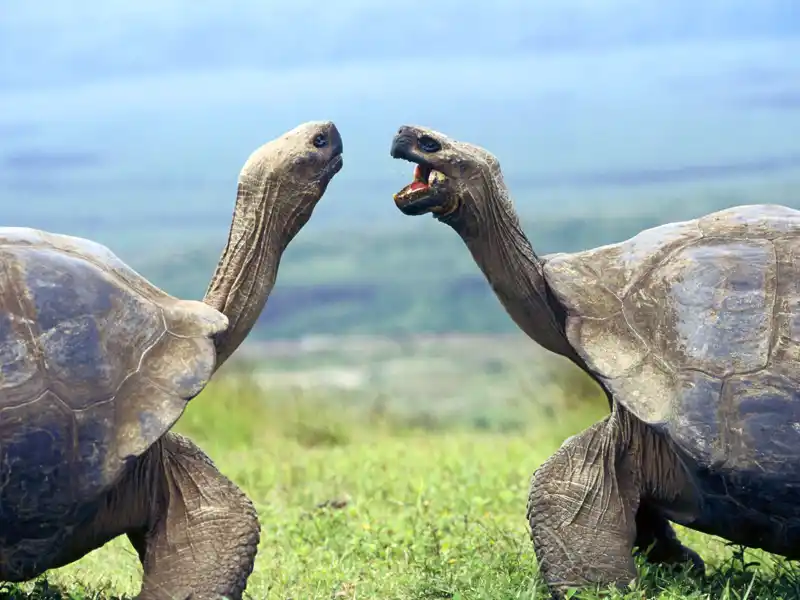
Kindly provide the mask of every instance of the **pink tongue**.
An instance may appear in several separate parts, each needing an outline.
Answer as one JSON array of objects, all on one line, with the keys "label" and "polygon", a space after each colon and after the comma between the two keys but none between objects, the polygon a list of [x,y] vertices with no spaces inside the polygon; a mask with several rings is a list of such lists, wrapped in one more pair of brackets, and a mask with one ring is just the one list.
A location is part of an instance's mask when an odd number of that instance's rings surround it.
[{"label": "pink tongue", "polygon": [[415,181],[409,186],[409,190],[412,190],[423,189],[428,187],[426,183],[419,181]]}]

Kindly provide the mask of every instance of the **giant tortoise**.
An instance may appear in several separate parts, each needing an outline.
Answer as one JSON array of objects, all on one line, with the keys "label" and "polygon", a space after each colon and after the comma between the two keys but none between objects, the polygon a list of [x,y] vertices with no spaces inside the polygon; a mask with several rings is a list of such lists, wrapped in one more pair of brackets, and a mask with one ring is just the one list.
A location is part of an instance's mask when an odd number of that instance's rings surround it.
[{"label": "giant tortoise", "polygon": [[254,564],[260,527],[252,502],[188,438],[168,432],[192,398],[202,390],[215,371],[243,340],[260,314],[274,283],[281,253],[307,219],[342,164],[342,138],[332,122],[305,123],[253,152],[240,174],[236,205],[228,242],[204,302],[175,299],[140,276],[104,246],[84,239],[23,228],[0,228],[0,515],[0,580],[21,581],[76,560],[124,533],[139,554],[144,572],[140,600],[183,600],[240,599]]},{"label": "giant tortoise", "polygon": [[569,587],[625,585],[637,579],[632,549],[648,550],[651,562],[674,564],[686,562],[702,573],[705,565],[697,554],[680,543],[668,521],[795,559],[800,557],[800,355],[800,211],[777,205],[739,206],[694,219],[648,229],[625,241],[577,253],[537,256],[521,228],[496,158],[485,150],[421,127],[403,126],[391,144],[391,157],[416,163],[414,181],[394,196],[397,207],[408,216],[430,213],[459,233],[510,316],[531,338],[549,350],[570,359],[597,381],[609,397],[611,415],[565,442],[532,476],[527,515],[541,574],[556,597]]}]

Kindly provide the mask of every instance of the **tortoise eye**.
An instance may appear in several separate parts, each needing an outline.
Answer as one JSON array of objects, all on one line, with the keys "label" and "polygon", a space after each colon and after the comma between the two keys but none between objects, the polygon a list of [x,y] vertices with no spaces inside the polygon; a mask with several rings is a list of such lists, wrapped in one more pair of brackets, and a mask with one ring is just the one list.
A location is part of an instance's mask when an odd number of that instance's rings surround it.
[{"label": "tortoise eye", "polygon": [[312,143],[316,148],[321,149],[328,145],[328,138],[323,134],[321,133],[316,135],[313,139]]},{"label": "tortoise eye", "polygon": [[417,144],[420,150],[427,153],[433,153],[437,152],[441,149],[441,145],[438,141],[431,137],[426,135],[422,135],[418,140]]}]

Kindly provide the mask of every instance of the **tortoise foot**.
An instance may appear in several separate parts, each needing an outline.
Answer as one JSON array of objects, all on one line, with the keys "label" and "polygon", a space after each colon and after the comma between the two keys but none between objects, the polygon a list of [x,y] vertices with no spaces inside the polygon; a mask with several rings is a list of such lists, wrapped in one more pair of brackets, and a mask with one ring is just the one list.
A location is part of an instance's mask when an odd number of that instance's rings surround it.
[{"label": "tortoise foot", "polygon": [[701,576],[705,576],[705,564],[703,560],[697,552],[675,540],[658,540],[649,551],[644,551],[645,558],[649,563],[670,567],[681,567],[689,565],[692,571],[695,572]]}]

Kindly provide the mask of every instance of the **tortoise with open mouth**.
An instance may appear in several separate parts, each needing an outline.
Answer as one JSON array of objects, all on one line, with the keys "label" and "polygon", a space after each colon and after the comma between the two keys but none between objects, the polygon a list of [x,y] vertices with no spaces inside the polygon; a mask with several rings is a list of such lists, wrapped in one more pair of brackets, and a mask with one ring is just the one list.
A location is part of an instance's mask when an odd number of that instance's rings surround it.
[{"label": "tortoise with open mouth", "polygon": [[392,140],[391,157],[415,163],[415,180],[394,196],[398,208],[407,215],[432,214],[459,233],[506,310],[523,331],[545,348],[568,359],[591,376],[607,393],[611,415],[568,440],[533,474],[526,513],[541,573],[556,598],[570,587],[631,583],[637,575],[631,549],[649,550],[648,560],[664,564],[688,563],[703,573],[703,560],[677,538],[669,521],[793,559],[800,558],[800,303],[800,211],[777,205],[740,206],[642,231],[628,240],[576,253],[538,256],[522,231],[496,158],[485,150],[422,127],[403,126]]}]

